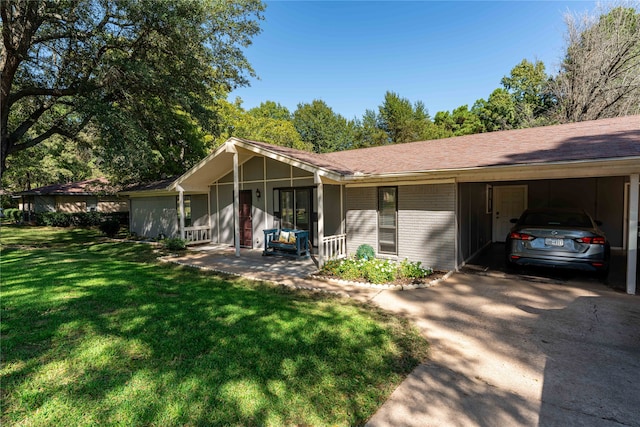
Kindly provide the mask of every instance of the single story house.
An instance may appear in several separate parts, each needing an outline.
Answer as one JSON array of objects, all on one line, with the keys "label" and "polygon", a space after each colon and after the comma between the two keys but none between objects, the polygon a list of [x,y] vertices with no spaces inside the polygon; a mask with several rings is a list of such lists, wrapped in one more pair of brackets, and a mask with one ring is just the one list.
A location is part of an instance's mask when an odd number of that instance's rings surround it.
[{"label": "single story house", "polygon": [[108,213],[121,212],[129,212],[128,197],[117,195],[117,188],[111,185],[106,178],[97,178],[78,182],[49,185],[17,193],[13,196],[19,198],[19,208],[24,211],[32,213],[53,212],[63,212],[67,213],[96,211]]},{"label": "single story house", "polygon": [[640,158],[640,115],[585,122],[497,132],[321,154],[307,152],[233,137],[181,176],[128,190],[124,193],[130,197],[130,230],[142,235],[181,236],[191,242],[210,242],[233,245],[239,257],[241,247],[262,248],[263,230],[282,227],[308,230],[319,261],[355,252],[360,244],[370,244],[381,258],[416,260],[436,269],[456,269],[490,243],[504,241],[511,226],[510,221],[528,207],[582,207],[601,222],[613,247],[627,252],[627,291],[635,294],[637,261]]}]

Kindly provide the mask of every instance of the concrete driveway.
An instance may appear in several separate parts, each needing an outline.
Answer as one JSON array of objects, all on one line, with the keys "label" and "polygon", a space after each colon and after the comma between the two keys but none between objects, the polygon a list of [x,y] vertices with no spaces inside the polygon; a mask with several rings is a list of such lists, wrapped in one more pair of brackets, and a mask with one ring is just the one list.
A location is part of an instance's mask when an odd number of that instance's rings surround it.
[{"label": "concrete driveway", "polygon": [[455,274],[443,284],[427,289],[400,292],[386,291],[377,294],[372,301],[385,309],[410,317],[431,344],[430,360],[420,366],[409,376],[370,420],[368,426],[640,426],[640,298],[614,291],[598,283],[574,281],[563,283],[544,278],[509,276],[500,277],[471,274]]}]

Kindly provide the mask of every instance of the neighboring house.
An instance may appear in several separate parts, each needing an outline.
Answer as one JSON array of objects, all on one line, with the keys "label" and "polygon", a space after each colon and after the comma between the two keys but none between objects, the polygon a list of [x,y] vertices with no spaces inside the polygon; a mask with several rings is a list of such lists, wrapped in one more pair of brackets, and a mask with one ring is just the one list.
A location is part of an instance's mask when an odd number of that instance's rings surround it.
[{"label": "neighboring house", "polygon": [[124,192],[131,200],[130,229],[139,234],[154,237],[159,234],[181,236],[192,242],[211,242],[234,245],[239,257],[240,247],[261,248],[264,229],[283,227],[307,229],[320,260],[336,257],[343,246],[350,255],[362,244],[372,245],[380,257],[418,261],[437,269],[455,269],[492,242],[503,242],[511,225],[509,221],[528,207],[567,206],[583,208],[601,221],[613,247],[628,250],[627,291],[635,294],[637,247],[638,200],[640,165],[640,115],[618,118],[544,127],[488,133],[322,154],[311,153],[254,141],[233,138],[181,176]]},{"label": "neighboring house", "polygon": [[97,178],[89,180],[71,183],[50,185],[16,193],[13,197],[20,197],[19,206],[21,210],[34,213],[51,212],[64,212],[68,213],[79,212],[89,212],[93,211],[109,213],[118,212],[129,212],[128,198],[117,195],[117,189],[104,178]]}]

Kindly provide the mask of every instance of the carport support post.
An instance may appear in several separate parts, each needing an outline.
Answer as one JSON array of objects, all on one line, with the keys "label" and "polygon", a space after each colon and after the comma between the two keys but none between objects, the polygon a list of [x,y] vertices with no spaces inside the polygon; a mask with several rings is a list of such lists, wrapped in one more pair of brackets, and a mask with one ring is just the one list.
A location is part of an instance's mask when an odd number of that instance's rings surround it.
[{"label": "carport support post", "polygon": [[314,181],[317,186],[317,199],[318,221],[318,260],[319,266],[322,266],[324,262],[324,247],[323,243],[324,237],[324,207],[323,184],[321,178],[317,171],[314,175]]},{"label": "carport support post", "polygon": [[179,221],[179,227],[180,237],[183,241],[185,238],[185,225],[184,210],[185,212],[184,205],[184,189],[180,186],[178,186],[178,205],[179,213],[178,211]]},{"label": "carport support post", "polygon": [[629,204],[629,220],[628,229],[629,233],[628,240],[627,265],[627,274],[626,285],[628,294],[636,294],[636,288],[637,267],[638,253],[638,222],[639,200],[639,180],[639,174],[630,175]]}]

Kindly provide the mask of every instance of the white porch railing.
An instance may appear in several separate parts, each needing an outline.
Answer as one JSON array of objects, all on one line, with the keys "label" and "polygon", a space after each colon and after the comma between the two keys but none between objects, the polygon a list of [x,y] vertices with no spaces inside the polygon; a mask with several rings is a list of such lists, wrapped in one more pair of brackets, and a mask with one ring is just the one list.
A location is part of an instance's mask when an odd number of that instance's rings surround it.
[{"label": "white porch railing", "polygon": [[184,228],[186,244],[188,245],[209,242],[211,241],[211,231],[210,227],[206,226],[198,226],[194,227],[186,227]]},{"label": "white porch railing", "polygon": [[325,260],[329,260],[336,259],[346,258],[347,254],[346,234],[341,234],[339,235],[327,236],[323,238],[322,242],[323,248],[323,256]]}]

